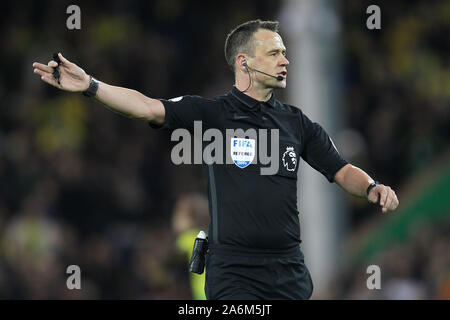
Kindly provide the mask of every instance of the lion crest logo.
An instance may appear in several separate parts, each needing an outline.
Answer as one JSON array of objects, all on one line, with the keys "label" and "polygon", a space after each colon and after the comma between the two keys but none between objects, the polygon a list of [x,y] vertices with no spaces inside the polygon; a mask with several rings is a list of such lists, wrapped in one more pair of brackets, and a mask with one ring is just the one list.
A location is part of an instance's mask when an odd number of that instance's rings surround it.
[{"label": "lion crest logo", "polygon": [[289,171],[295,171],[297,163],[297,159],[296,154],[294,150],[294,147],[286,147],[286,151],[283,154],[282,158],[283,166]]}]

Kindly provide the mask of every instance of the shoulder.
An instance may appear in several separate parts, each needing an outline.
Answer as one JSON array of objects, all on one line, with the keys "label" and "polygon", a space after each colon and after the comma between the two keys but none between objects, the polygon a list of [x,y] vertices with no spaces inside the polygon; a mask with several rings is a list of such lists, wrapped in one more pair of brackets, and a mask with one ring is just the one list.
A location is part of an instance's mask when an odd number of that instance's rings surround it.
[{"label": "shoulder", "polygon": [[214,99],[210,99],[197,95],[184,95],[180,96],[168,99],[165,101],[176,102],[189,102],[208,103],[213,103],[214,101]]},{"label": "shoulder", "polygon": [[281,111],[289,113],[300,116],[304,116],[303,111],[302,113],[301,108],[288,104],[282,102],[278,100],[276,100],[275,103],[275,108]]},{"label": "shoulder", "polygon": [[319,125],[310,119],[303,111],[300,107],[295,106],[277,101],[277,109],[281,110],[294,116],[297,120],[299,124],[300,128],[300,130],[304,133],[310,133],[317,130],[320,125]]},{"label": "shoulder", "polygon": [[207,98],[197,95],[185,95],[167,99],[159,99],[166,107],[173,108],[187,108],[206,109],[218,107],[221,104],[214,98]]},{"label": "shoulder", "polygon": [[222,104],[226,103],[227,100],[228,102],[231,98],[231,95],[229,94],[223,94],[225,95],[220,95],[216,96],[213,98],[211,99],[213,100],[217,103]]}]

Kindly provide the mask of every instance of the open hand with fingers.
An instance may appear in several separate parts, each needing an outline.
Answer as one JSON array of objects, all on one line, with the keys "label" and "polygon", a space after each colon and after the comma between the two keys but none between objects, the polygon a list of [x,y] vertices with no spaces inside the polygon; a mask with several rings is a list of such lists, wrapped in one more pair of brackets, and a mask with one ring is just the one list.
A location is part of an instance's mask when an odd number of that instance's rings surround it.
[{"label": "open hand with fingers", "polygon": [[58,53],[58,57],[60,61],[59,66],[57,61],[51,60],[47,65],[36,62],[33,63],[34,73],[40,75],[42,80],[47,83],[60,89],[73,92],[83,92],[89,87],[90,77],[83,69],[63,57],[61,53]]},{"label": "open hand with fingers", "polygon": [[389,187],[382,184],[378,184],[370,190],[368,196],[368,200],[373,203],[378,203],[382,208],[382,212],[385,213],[389,211],[394,211],[398,207],[399,203],[397,196],[394,190]]}]

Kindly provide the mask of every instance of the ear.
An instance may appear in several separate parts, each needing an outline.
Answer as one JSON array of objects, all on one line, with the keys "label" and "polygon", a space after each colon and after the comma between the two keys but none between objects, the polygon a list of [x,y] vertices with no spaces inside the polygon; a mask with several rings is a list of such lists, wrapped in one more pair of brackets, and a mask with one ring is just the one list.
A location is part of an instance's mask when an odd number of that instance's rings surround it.
[{"label": "ear", "polygon": [[248,60],[245,54],[238,54],[236,57],[236,64],[237,64],[236,68],[238,68],[240,70],[246,71],[246,65],[245,65]]}]

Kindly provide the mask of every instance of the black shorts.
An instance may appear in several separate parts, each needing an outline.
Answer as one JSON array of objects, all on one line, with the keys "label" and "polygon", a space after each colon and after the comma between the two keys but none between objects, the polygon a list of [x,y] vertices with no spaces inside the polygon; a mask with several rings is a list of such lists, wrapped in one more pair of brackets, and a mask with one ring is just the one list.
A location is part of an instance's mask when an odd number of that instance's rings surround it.
[{"label": "black shorts", "polygon": [[258,253],[232,250],[224,248],[224,246],[215,246],[209,250],[206,256],[206,271],[205,292],[208,300],[216,300],[220,299],[231,300],[248,300],[307,299],[312,295],[313,285],[310,274],[304,262],[304,257],[299,247],[282,254],[276,253]]}]

